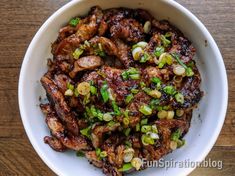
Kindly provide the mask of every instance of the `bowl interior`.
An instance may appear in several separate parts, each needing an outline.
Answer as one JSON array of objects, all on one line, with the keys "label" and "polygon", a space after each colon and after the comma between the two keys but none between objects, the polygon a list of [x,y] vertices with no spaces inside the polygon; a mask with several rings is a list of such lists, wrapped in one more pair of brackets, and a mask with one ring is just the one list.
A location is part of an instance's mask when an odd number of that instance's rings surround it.
[{"label": "bowl interior", "polygon": [[[25,129],[30,140],[35,149],[47,165],[55,172],[59,175],[66,175],[71,176],[79,174],[90,175],[102,175],[101,171],[95,168],[88,163],[85,158],[77,158],[74,152],[71,151],[63,153],[59,153],[54,151],[42,141],[44,136],[49,135],[49,131],[44,121],[44,117],[39,108],[39,96],[45,97],[45,93],[39,82],[40,78],[47,71],[46,60],[51,57],[50,51],[52,42],[57,38],[59,28],[65,24],[73,17],[77,15],[85,15],[93,5],[100,5],[103,9],[107,8],[116,7],[143,8],[148,10],[158,19],[167,19],[184,33],[193,43],[197,50],[197,56],[196,63],[200,71],[202,78],[202,82],[201,87],[205,94],[198,107],[194,112],[190,130],[185,137],[187,145],[166,156],[164,159],[169,161],[173,159],[178,162],[187,160],[194,161],[201,161],[207,155],[217,138],[222,126],[224,120],[227,104],[227,79],[223,61],[219,51],[214,41],[209,33],[199,21],[189,12],[181,6],[173,1],[155,0],[138,0],[134,1],[118,0],[112,0],[111,4],[109,0],[91,0],[87,1],[83,0],[75,0],[66,5],[49,18],[37,33],[29,47],[25,56],[21,72],[19,86],[19,101],[21,114]],[[177,164],[175,168],[151,168],[138,173],[135,175],[178,175],[180,176],[188,174],[193,168],[180,168]]]}]

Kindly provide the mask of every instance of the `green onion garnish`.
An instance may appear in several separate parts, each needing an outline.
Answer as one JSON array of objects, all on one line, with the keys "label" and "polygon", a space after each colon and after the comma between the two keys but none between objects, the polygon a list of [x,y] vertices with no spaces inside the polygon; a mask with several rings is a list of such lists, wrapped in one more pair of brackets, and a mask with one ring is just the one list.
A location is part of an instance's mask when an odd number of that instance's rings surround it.
[{"label": "green onion garnish", "polygon": [[139,90],[137,89],[133,89],[135,88],[131,89],[131,93],[135,94],[139,92]]},{"label": "green onion garnish", "polygon": [[79,59],[82,54],[83,54],[83,50],[79,48],[77,48],[73,53],[74,60],[75,59]]},{"label": "green onion garnish", "polygon": [[88,127],[81,130],[80,131],[81,134],[89,138],[90,140],[91,136],[91,126]]},{"label": "green onion garnish", "polygon": [[121,115],[121,112],[115,101],[112,101],[112,107],[114,111],[115,115]]},{"label": "green onion garnish", "polygon": [[184,103],[184,98],[183,94],[179,93],[178,92],[175,96],[176,101],[182,104]]},{"label": "green onion garnish", "polygon": [[104,102],[106,103],[109,99],[109,95],[107,82],[105,80],[100,90],[100,92],[102,96]]},{"label": "green onion garnish", "polygon": [[168,47],[171,43],[171,41],[167,39],[164,35],[161,35],[160,38],[161,38],[161,42],[162,42],[164,47]]},{"label": "green onion garnish", "polygon": [[92,95],[97,95],[97,88],[94,86],[90,86],[90,91]]},{"label": "green onion garnish", "polygon": [[131,129],[130,128],[126,128],[124,131],[124,134],[127,136],[129,136]]},{"label": "green onion garnish", "polygon": [[145,115],[151,115],[152,114],[152,110],[149,106],[145,105],[144,105],[140,107],[139,110],[139,111]]},{"label": "green onion garnish", "polygon": [[181,130],[179,129],[177,129],[173,134],[172,132],[171,139],[172,140],[177,142],[181,136],[182,134]]},{"label": "green onion garnish", "polygon": [[173,95],[177,92],[176,91],[174,87],[172,86],[165,86],[163,89],[163,90],[166,94]]},{"label": "green onion garnish", "polygon": [[80,22],[80,18],[76,17],[76,18],[71,19],[69,23],[70,25],[76,27],[74,26],[78,26],[76,25]]},{"label": "green onion garnish", "polygon": [[148,119],[146,118],[144,119],[142,119],[140,123],[142,127],[142,125],[147,125],[148,121]]},{"label": "green onion garnish", "polygon": [[154,54],[156,57],[160,57],[161,54],[165,52],[165,51],[164,47],[160,46],[161,47],[157,47],[155,50]]},{"label": "green onion garnish", "polygon": [[143,125],[141,128],[141,132],[144,133],[150,132],[152,128],[150,125]]},{"label": "green onion garnish", "polygon": [[127,104],[131,102],[131,101],[134,97],[133,94],[131,94],[127,95],[127,97],[125,99],[125,101]]},{"label": "green onion garnish", "polygon": [[123,164],[122,168],[118,169],[118,171],[123,172],[125,172],[133,168],[132,164],[130,163],[125,163],[127,164]]}]

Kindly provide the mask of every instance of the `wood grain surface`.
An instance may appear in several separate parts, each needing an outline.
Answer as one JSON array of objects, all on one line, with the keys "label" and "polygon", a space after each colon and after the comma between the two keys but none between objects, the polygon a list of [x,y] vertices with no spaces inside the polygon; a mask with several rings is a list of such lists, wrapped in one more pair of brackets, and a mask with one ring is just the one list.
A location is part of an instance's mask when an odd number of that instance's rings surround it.
[{"label": "wood grain surface", "polygon": [[[32,38],[43,23],[50,15],[63,5],[69,1],[67,0],[0,0],[0,176],[50,176],[55,175],[43,162],[36,153],[30,143],[26,135],[20,118],[18,106],[17,94],[18,78],[23,57]],[[195,14],[205,25],[211,33],[216,41],[222,53],[227,70],[229,82],[229,102],[227,115],[223,129],[215,145],[207,158],[223,161],[223,169],[219,170],[214,168],[198,168],[189,175],[194,176],[219,176],[223,175],[230,176],[234,175],[235,171],[235,106],[235,16],[235,0],[176,0]]]}]

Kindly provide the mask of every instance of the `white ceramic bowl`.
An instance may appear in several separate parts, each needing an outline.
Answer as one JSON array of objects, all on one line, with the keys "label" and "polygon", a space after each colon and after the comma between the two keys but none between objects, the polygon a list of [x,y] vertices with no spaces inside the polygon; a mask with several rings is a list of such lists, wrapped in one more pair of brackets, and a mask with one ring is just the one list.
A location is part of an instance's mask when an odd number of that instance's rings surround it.
[{"label": "white ceramic bowl", "polygon": [[[197,109],[194,112],[191,127],[185,138],[188,144],[165,157],[166,160],[185,161],[183,160],[198,161],[202,161],[210,151],[216,140],[219,134],[223,124],[226,112],[228,95],[227,78],[223,60],[219,50],[211,35],[200,21],[191,13],[186,9],[177,3],[171,0],[137,0],[133,1],[119,0],[74,0],[61,8],[48,19],[39,30],[33,39],[26,53],[21,70],[19,84],[19,103],[22,120],[28,136],[33,146],[39,155],[43,160],[56,174],[66,176],[74,176],[79,174],[84,176],[103,175],[99,169],[96,169],[87,162],[85,158],[77,158],[74,152],[59,153],[54,151],[47,145],[43,141],[43,137],[50,133],[44,121],[44,117],[38,106],[39,102],[39,97],[45,94],[39,82],[40,78],[47,70],[46,63],[46,59],[51,56],[50,52],[51,48],[51,44],[56,38],[58,34],[58,30],[71,18],[77,15],[83,15],[87,13],[91,6],[99,5],[103,8],[119,7],[142,8],[149,10],[157,19],[167,19],[181,30],[193,43],[197,50],[197,58],[196,62],[201,73],[202,79],[201,87],[205,94]],[[134,173],[137,175],[143,175],[148,176],[152,175],[181,176],[189,174],[194,168],[171,168],[167,169],[161,168],[150,168],[139,173]],[[204,44],[206,39],[207,45]]]}]

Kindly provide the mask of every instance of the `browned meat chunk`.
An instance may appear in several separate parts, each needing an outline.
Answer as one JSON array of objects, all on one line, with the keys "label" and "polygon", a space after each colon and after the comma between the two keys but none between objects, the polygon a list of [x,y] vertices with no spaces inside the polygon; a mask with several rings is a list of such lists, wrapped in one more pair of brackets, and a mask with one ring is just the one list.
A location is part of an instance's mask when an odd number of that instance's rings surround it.
[{"label": "browned meat chunk", "polygon": [[54,137],[46,136],[44,138],[44,142],[50,146],[50,147],[56,151],[61,152],[65,151],[66,149],[66,148],[61,142],[61,141]]},{"label": "browned meat chunk", "polygon": [[44,75],[41,79],[41,82],[46,91],[48,97],[52,104],[54,104],[55,108],[56,111],[61,120],[65,123],[67,127],[72,133],[76,135],[80,132],[77,131],[79,130],[76,119],[71,112],[69,107],[65,101],[63,94],[59,91],[57,86],[55,85],[53,81],[45,76]]},{"label": "browned meat chunk", "polygon": [[74,78],[76,76],[77,72],[79,72],[85,70],[92,70],[96,68],[101,66],[103,62],[102,63],[102,59],[98,56],[86,56],[84,57],[83,57],[74,62],[74,66],[73,70],[69,73],[70,77]]},{"label": "browned meat chunk", "polygon": [[115,38],[119,38],[124,40],[128,42],[132,42],[136,43],[143,40],[144,36],[144,33],[142,25],[137,21],[133,19],[123,19],[118,23],[110,27],[110,29],[111,37]]}]

